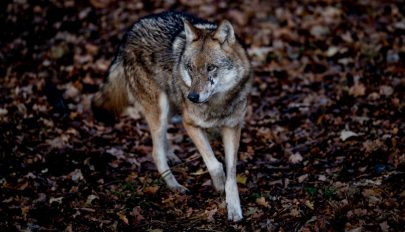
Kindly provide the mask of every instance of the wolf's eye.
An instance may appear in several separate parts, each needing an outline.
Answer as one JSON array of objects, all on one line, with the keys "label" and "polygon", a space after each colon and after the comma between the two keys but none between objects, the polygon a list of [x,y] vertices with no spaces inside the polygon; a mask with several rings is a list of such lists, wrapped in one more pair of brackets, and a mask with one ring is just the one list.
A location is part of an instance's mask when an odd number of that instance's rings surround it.
[{"label": "wolf's eye", "polygon": [[217,67],[218,66],[214,65],[211,64],[207,66],[207,71],[210,72],[211,72],[217,69]]}]

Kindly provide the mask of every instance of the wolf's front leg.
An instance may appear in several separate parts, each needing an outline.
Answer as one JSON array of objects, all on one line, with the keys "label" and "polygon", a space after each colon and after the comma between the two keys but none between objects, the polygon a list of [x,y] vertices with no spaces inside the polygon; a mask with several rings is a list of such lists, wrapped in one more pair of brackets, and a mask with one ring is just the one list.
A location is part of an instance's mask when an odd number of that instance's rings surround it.
[{"label": "wolf's front leg", "polygon": [[184,125],[187,132],[195,144],[203,159],[211,176],[213,184],[216,190],[223,193],[225,186],[225,175],[223,170],[223,166],[216,158],[209,143],[208,139],[205,132],[200,128],[189,124],[185,122]]},{"label": "wolf's front leg", "polygon": [[224,145],[225,157],[226,172],[227,176],[225,187],[226,199],[228,215],[228,220],[237,221],[241,220],[243,218],[242,213],[236,178],[236,174],[237,152],[239,147],[241,128],[239,125],[233,128],[229,127],[222,127],[221,129],[222,137]]}]

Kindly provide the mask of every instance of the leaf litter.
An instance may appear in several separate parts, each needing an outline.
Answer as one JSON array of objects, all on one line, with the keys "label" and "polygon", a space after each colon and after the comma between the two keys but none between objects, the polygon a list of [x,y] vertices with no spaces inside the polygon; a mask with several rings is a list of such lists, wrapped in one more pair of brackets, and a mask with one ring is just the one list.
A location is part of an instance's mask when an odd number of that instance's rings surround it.
[{"label": "leaf litter", "polygon": [[[210,3],[206,1],[181,1],[125,2],[105,0],[84,2],[71,0],[63,2],[51,1],[15,1],[4,4],[0,18],[4,29],[0,33],[0,132],[0,225],[4,230],[21,231],[65,230],[70,231],[329,231],[405,231],[405,138],[404,134],[405,64],[405,13],[405,1],[239,1]],[[227,223],[224,196],[215,193],[205,166],[185,132],[178,123],[170,126],[168,131],[173,143],[173,151],[183,162],[174,166],[174,174],[191,192],[185,195],[170,192],[160,178],[150,156],[152,143],[147,125],[136,111],[129,111],[136,119],[123,116],[118,124],[106,125],[93,120],[90,109],[90,100],[102,81],[125,29],[139,17],[168,9],[189,12],[214,21],[227,18],[235,25],[235,29],[248,45],[254,71],[254,80],[249,109],[241,140],[238,167],[238,182],[245,219],[239,223]],[[222,145],[213,138],[212,147],[223,162]]]}]

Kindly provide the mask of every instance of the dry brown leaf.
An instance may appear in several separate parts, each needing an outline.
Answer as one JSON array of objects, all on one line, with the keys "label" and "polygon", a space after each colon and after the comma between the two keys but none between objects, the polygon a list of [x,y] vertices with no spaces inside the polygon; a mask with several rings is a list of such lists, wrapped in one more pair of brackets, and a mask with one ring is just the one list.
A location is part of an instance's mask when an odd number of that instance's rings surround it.
[{"label": "dry brown leaf", "polygon": [[306,206],[312,210],[314,210],[314,203],[312,201],[306,200],[305,203]]},{"label": "dry brown leaf", "polygon": [[381,196],[382,192],[382,190],[377,188],[372,188],[374,189],[365,189],[362,191],[362,195],[365,197],[370,197],[372,196],[377,197]]},{"label": "dry brown leaf", "polygon": [[151,229],[147,231],[149,232],[162,232],[165,230],[158,228],[154,229]]},{"label": "dry brown leaf", "polygon": [[29,206],[24,206],[22,207],[21,208],[21,214],[26,221],[27,216],[29,212],[30,208]]},{"label": "dry brown leaf", "polygon": [[289,162],[293,164],[296,164],[302,162],[303,158],[300,153],[296,152],[298,153],[291,154],[289,158]]},{"label": "dry brown leaf", "polygon": [[265,198],[266,197],[260,197],[256,199],[256,204],[258,204],[258,205],[266,208],[270,206],[269,205]]},{"label": "dry brown leaf", "polygon": [[156,186],[149,186],[144,188],[143,192],[146,194],[154,194],[159,190],[159,186],[155,185]]},{"label": "dry brown leaf", "polygon": [[321,25],[314,25],[310,30],[311,35],[312,35],[318,39],[320,39],[324,37],[329,34],[330,30],[328,27]]},{"label": "dry brown leaf", "polygon": [[381,95],[383,95],[387,97],[391,96],[394,92],[394,89],[390,86],[386,85],[382,85],[381,87],[380,85],[380,90],[379,90]]},{"label": "dry brown leaf", "polygon": [[356,228],[352,228],[354,229],[347,230],[347,232],[362,232],[363,230],[363,228],[362,227],[358,227]]},{"label": "dry brown leaf", "polygon": [[339,51],[339,48],[335,46],[331,46],[331,48],[330,46],[326,52],[326,56],[328,57],[332,57],[336,55]]},{"label": "dry brown leaf", "polygon": [[8,110],[6,109],[0,108],[0,117],[3,116],[7,115],[8,114]]},{"label": "dry brown leaf", "polygon": [[237,174],[237,183],[241,184],[246,185],[247,180],[247,176],[243,174]]},{"label": "dry brown leaf", "polygon": [[321,175],[318,176],[318,180],[322,181],[326,181],[327,179],[327,177],[326,176],[321,174]]},{"label": "dry brown leaf", "polygon": [[388,221],[385,221],[379,224],[379,225],[382,231],[383,232],[388,232],[390,227],[387,222]]},{"label": "dry brown leaf", "polygon": [[91,194],[91,195],[88,196],[86,201],[85,205],[91,205],[93,201],[94,200],[98,198],[96,195]]},{"label": "dry brown leaf", "polygon": [[247,24],[248,18],[247,20],[247,15],[245,13],[235,9],[231,9],[228,13],[229,17],[233,19],[237,24],[242,26]]},{"label": "dry brown leaf", "polygon": [[135,223],[139,223],[141,221],[145,220],[145,219],[142,214],[143,212],[143,211],[140,206],[137,206],[133,208],[130,214],[132,216],[134,224]]},{"label": "dry brown leaf", "polygon": [[296,218],[301,216],[301,215],[300,211],[296,208],[292,208],[290,211],[290,215],[293,217],[297,217]]},{"label": "dry brown leaf", "polygon": [[116,213],[116,214],[119,218],[124,224],[128,225],[129,223],[127,216],[125,214],[121,213],[117,212],[119,213]]},{"label": "dry brown leaf", "polygon": [[97,8],[105,8],[109,6],[109,4],[113,1],[111,0],[90,0],[91,5],[92,5]]},{"label": "dry brown leaf", "polygon": [[356,97],[364,96],[366,92],[366,88],[364,84],[358,83],[356,84],[351,87],[350,87],[349,91],[349,95]]},{"label": "dry brown leaf", "polygon": [[301,183],[305,181],[308,177],[308,174],[303,174],[305,175],[302,175],[297,178],[299,183]]},{"label": "dry brown leaf", "polygon": [[219,208],[215,208],[211,210],[206,210],[205,215],[206,213],[206,220],[209,222],[213,222],[215,221],[214,216],[217,213],[218,209]]},{"label": "dry brown leaf", "polygon": [[366,153],[370,153],[375,151],[379,149],[380,148],[384,147],[386,145],[379,139],[375,139],[377,140],[368,140],[362,143],[363,148]]},{"label": "dry brown leaf", "polygon": [[200,168],[195,172],[189,174],[191,175],[198,176],[208,173],[208,170],[205,170],[201,168]]},{"label": "dry brown leaf", "polygon": [[403,191],[398,195],[402,198],[405,198],[405,190]]},{"label": "dry brown leaf", "polygon": [[75,169],[73,172],[69,173],[69,175],[72,181],[77,183],[78,182],[84,179],[84,177],[80,169]]},{"label": "dry brown leaf", "polygon": [[51,204],[55,202],[59,204],[61,204],[63,199],[63,197],[59,197],[57,198],[51,197],[49,201],[49,204]]}]

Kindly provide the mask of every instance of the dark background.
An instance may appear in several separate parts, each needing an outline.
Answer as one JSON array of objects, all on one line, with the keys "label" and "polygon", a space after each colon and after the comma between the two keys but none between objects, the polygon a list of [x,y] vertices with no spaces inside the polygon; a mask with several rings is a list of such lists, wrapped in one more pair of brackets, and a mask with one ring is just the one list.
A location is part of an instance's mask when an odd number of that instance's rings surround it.
[{"label": "dark background", "polygon": [[[17,0],[0,2],[0,225],[2,231],[284,231],[405,231],[405,123],[405,1],[256,1],[128,1],[101,0],[81,1],[40,1]],[[189,195],[176,194],[169,191],[161,181],[150,156],[152,144],[147,126],[142,118],[135,120],[125,116],[116,124],[106,125],[93,120],[89,107],[90,99],[101,83],[125,30],[139,17],[165,10],[185,11],[216,22],[228,18],[248,46],[254,70],[254,84],[251,96],[251,105],[242,136],[239,155],[238,178],[244,218],[240,223],[227,223],[224,197],[214,193],[205,165],[181,125],[170,125],[169,132],[175,152],[184,162],[172,168],[179,181],[191,190]],[[218,159],[223,160],[223,151],[217,130],[209,133]]]}]

